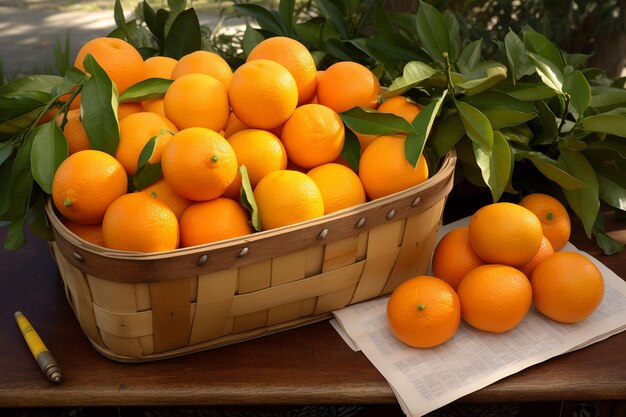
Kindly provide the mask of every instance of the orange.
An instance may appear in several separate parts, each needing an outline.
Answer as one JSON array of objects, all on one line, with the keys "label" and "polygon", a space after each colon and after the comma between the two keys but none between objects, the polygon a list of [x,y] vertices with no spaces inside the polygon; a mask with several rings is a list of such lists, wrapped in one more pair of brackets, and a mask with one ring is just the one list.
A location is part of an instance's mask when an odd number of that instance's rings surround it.
[{"label": "orange", "polygon": [[359,164],[359,175],[367,195],[371,199],[377,199],[406,189],[423,182],[428,179],[429,173],[428,166],[425,158],[422,154],[415,169],[406,159],[404,146],[405,136],[393,136],[383,135],[373,141],[362,153]]},{"label": "orange", "polygon": [[177,194],[165,180],[162,178],[140,191],[146,193],[155,198],[167,204],[173,212],[179,221],[183,213],[188,206],[192,204],[192,201]]},{"label": "orange", "polygon": [[527,263],[517,268],[526,275],[530,279],[532,273],[538,264],[544,259],[550,255],[554,253],[554,251],[550,242],[545,236],[542,236],[541,244],[539,249],[533,258]]},{"label": "orange", "polygon": [[118,121],[123,119],[131,114],[137,113],[143,111],[143,106],[141,102],[127,102],[118,104]]},{"label": "orange", "polygon": [[164,106],[164,97],[160,97],[162,98],[158,98],[150,100],[146,100],[142,101],[143,111],[145,111],[159,114],[166,118]]},{"label": "orange", "polygon": [[84,240],[93,244],[100,246],[104,246],[103,240],[102,229],[102,224],[100,223],[88,225],[77,223],[63,217],[61,220],[64,225],[73,233]]},{"label": "orange", "polygon": [[277,62],[285,67],[293,76],[296,82],[298,90],[298,106],[307,103],[315,96],[317,81],[317,72],[315,62],[310,52],[303,44],[296,40],[288,37],[277,36],[266,39],[255,46],[247,57],[247,62],[258,59],[268,59]]},{"label": "orange", "polygon": [[239,203],[230,199],[224,198],[217,198],[209,201],[199,202],[195,202],[185,210],[180,222],[181,247],[186,247],[198,245],[251,234],[253,231],[249,223],[249,216],[247,210]]},{"label": "orange", "polygon": [[188,74],[195,73],[205,74],[213,77],[222,83],[225,89],[228,89],[233,74],[232,70],[224,58],[213,52],[203,50],[199,50],[186,55],[180,58],[176,64],[172,69],[171,78],[176,79]]},{"label": "orange", "polygon": [[[80,116],[80,109],[76,109],[67,111],[67,121],[62,130],[68,144],[68,154],[71,155],[79,151],[90,149],[92,148]],[[61,126],[63,119],[63,114],[59,114],[56,119],[57,125]]]},{"label": "orange", "polygon": [[87,54],[91,54],[115,84],[120,94],[125,91],[128,87],[144,79],[145,77],[145,71],[144,60],[138,51],[129,43],[123,40],[117,38],[103,37],[99,37],[91,40],[84,44],[79,50],[73,65],[85,72],[83,61]]},{"label": "orange", "polygon": [[140,154],[147,142],[153,137],[157,137],[155,148],[149,162],[153,164],[160,162],[162,150],[167,143],[178,130],[174,124],[162,116],[156,113],[144,112],[140,112],[132,114],[121,120],[119,124],[120,136],[118,147],[115,154],[115,158],[123,165],[128,175],[135,175]]},{"label": "orange", "polygon": [[233,112],[240,121],[251,128],[272,129],[284,123],[292,114],[298,104],[298,89],[295,79],[286,68],[274,61],[263,59],[258,59],[244,63],[233,74],[228,91],[228,95]]},{"label": "orange", "polygon": [[174,58],[163,56],[154,56],[145,60],[144,64],[145,68],[145,79],[154,78],[172,79],[172,71],[174,67],[178,61]]},{"label": "orange", "polygon": [[270,173],[263,177],[254,190],[254,197],[257,205],[262,230],[272,229],[319,217],[324,214],[323,198],[319,189],[313,180],[302,172],[290,170],[279,170]]},{"label": "orange", "polygon": [[535,255],[540,247],[543,234],[541,224],[536,215],[529,210],[519,205],[506,202],[499,202],[484,206],[477,210],[471,218],[468,226],[470,243],[478,255],[488,263],[497,263],[519,267],[530,261]]},{"label": "orange", "polygon": [[542,193],[534,193],[526,196],[521,200],[519,204],[533,212],[540,220],[543,232],[550,242],[555,252],[561,250],[569,240],[571,232],[571,224],[569,215],[566,209],[560,201],[553,197]]},{"label": "orange", "polygon": [[325,70],[319,78],[317,86],[317,100],[319,104],[325,105],[331,108],[338,113],[346,111],[354,107],[358,106],[375,109],[378,105],[378,95],[381,91],[381,87],[377,78],[368,68],[356,62],[346,61],[342,61],[333,64]]},{"label": "orange", "polygon": [[224,129],[224,138],[228,138],[234,134],[242,130],[249,129],[249,127],[244,124],[231,112],[227,123]]},{"label": "orange", "polygon": [[486,263],[475,252],[469,242],[469,235],[467,227],[458,227],[446,233],[437,244],[434,250],[432,260],[432,267],[433,275],[444,280],[456,290],[465,275],[475,268]]},{"label": "orange", "polygon": [[178,248],[179,238],[179,226],[175,215],[166,204],[145,193],[135,193],[125,194],[114,201],[107,210],[102,223],[104,243],[106,247],[119,250],[139,252],[156,252],[172,250]]},{"label": "orange", "polygon": [[464,320],[473,327],[482,330],[495,333],[507,332],[517,326],[526,316],[532,303],[532,289],[530,283],[524,274],[515,268],[505,265],[489,264],[477,267],[468,273],[461,282],[457,290],[461,305],[461,313]]},{"label": "orange", "polygon": [[409,346],[421,348],[430,348],[441,344],[452,338],[456,332],[460,323],[460,303],[457,294],[444,280],[429,276],[418,276],[405,281],[393,291],[387,303],[386,314],[389,327],[396,338]]},{"label": "orange", "polygon": [[361,153],[376,139],[382,135],[374,134],[362,134],[358,132],[353,131],[355,134],[358,140],[360,145],[360,149]]},{"label": "orange", "polygon": [[335,163],[329,163],[318,166],[309,171],[307,175],[313,179],[320,190],[323,199],[324,207],[324,215],[333,212],[360,204],[365,203],[366,199],[365,192],[357,174],[349,168],[343,165]]},{"label": "orange", "polygon": [[239,165],[245,165],[250,181],[252,187],[255,187],[261,179],[270,172],[278,170],[285,169],[287,165],[287,154],[283,145],[279,139],[273,134],[265,130],[255,129],[247,129],[238,132],[231,136],[227,139],[229,143],[234,149]]},{"label": "orange", "polygon": [[336,160],[341,153],[345,138],[345,132],[343,122],[337,113],[328,107],[318,104],[306,104],[297,108],[284,124],[281,133],[281,139],[287,151],[287,155],[292,162],[304,168],[312,168]]},{"label": "orange", "polygon": [[230,113],[228,94],[222,83],[212,76],[194,73],[181,76],[170,85],[164,97],[164,110],[167,117],[180,129],[192,127],[204,127],[218,132],[226,126]]},{"label": "orange", "polygon": [[601,272],[591,260],[582,254],[573,252],[557,252],[540,262],[532,273],[530,282],[533,290],[533,300],[537,309],[543,314],[553,320],[565,323],[575,323],[585,320],[595,311],[602,301],[604,294],[604,282]]},{"label": "orange", "polygon": [[227,140],[212,130],[197,127],[182,130],[175,135],[164,148],[161,159],[163,174],[165,179],[175,192],[186,198],[196,201],[209,200],[221,196],[226,189],[236,177],[238,164],[234,150]]},{"label": "orange", "polygon": [[52,195],[55,206],[62,215],[75,222],[83,224],[93,224],[100,223],[109,205],[116,199],[127,192],[127,177],[123,167],[114,157],[101,151],[93,150],[82,150],[71,155],[61,163],[53,178]]},{"label": "orange", "polygon": [[389,113],[399,116],[405,119],[408,123],[412,123],[421,110],[421,107],[406,97],[401,95],[399,96],[395,96],[384,101],[378,106],[377,110],[378,112]]}]

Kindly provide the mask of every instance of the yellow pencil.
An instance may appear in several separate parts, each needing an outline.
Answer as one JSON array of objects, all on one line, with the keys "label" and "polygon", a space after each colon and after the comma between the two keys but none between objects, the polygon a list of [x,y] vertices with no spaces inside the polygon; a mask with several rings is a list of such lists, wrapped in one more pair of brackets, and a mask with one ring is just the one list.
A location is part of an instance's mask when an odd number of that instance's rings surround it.
[{"label": "yellow pencil", "polygon": [[44,374],[48,380],[54,383],[59,383],[61,380],[61,373],[58,364],[26,317],[18,310],[15,314],[16,320],[26,342],[38,364]]}]

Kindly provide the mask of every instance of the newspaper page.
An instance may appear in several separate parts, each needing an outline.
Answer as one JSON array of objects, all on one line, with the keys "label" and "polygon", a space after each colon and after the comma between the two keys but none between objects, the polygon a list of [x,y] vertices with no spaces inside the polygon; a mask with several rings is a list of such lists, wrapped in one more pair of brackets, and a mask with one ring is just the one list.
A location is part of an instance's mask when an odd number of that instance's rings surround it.
[{"label": "newspaper page", "polygon": [[[604,300],[591,317],[578,324],[561,324],[547,318],[532,307],[524,321],[511,331],[500,334],[493,334],[475,329],[463,322],[452,339],[441,345],[428,349],[412,348],[397,340],[387,327],[386,312],[387,297],[357,304],[334,312],[335,319],[331,321],[340,334],[353,349],[360,349],[386,379],[394,392],[405,414],[412,417],[421,416],[505,377],[548,359],[602,340],[626,329],[626,282],[590,255],[581,252],[595,263],[602,272],[605,284]],[[439,233],[440,237],[453,228],[468,224],[467,218],[442,227]],[[579,251],[569,242],[563,251]]]}]

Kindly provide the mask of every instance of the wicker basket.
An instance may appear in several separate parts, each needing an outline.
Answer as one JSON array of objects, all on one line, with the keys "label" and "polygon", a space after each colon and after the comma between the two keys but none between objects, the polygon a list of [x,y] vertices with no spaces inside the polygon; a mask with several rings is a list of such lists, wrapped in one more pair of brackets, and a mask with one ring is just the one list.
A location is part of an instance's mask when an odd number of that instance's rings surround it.
[{"label": "wicker basket", "polygon": [[95,348],[106,357],[123,362],[140,362],[177,356],[242,341],[329,318],[333,311],[351,304],[388,294],[407,278],[427,272],[446,199],[452,187],[456,156],[452,151],[444,159],[438,172],[424,183],[399,193],[299,224],[214,243],[155,254],[135,253],[110,250],[91,244],[75,236],[59,220],[50,201],[46,209],[55,236],[50,248],[60,270],[68,300],[84,332]]}]

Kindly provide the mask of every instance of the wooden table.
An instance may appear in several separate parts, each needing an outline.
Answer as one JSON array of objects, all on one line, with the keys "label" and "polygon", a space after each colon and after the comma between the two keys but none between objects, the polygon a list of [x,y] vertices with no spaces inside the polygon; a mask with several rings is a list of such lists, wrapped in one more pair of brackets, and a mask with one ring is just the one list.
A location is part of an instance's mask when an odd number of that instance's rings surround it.
[{"label": "wooden table", "polygon": [[[117,363],[102,356],[93,349],[82,332],[65,298],[61,279],[45,242],[31,235],[26,246],[18,252],[0,251],[0,407],[89,406],[175,406],[334,404],[395,404],[396,400],[388,384],[362,353],[350,350],[327,321],[221,348],[157,362],[138,364]],[[460,399],[461,403],[583,400],[588,401],[616,401],[623,406],[626,400],[626,331],[604,341],[531,367]],[[13,314],[19,309],[29,318],[59,362],[63,372],[63,383],[54,385],[46,381],[29,352],[15,323]],[[626,277],[626,254],[603,256],[595,245],[584,237],[580,225],[575,222],[572,243],[597,257],[621,277]],[[610,221],[611,230],[626,230],[626,221]],[[7,232],[5,227],[0,232],[2,243]],[[446,221],[453,220],[448,211]]]}]

